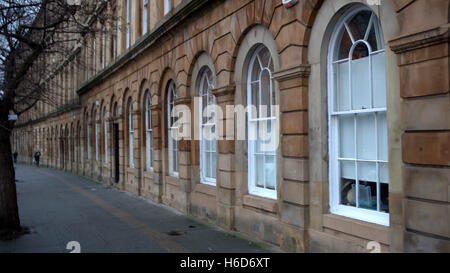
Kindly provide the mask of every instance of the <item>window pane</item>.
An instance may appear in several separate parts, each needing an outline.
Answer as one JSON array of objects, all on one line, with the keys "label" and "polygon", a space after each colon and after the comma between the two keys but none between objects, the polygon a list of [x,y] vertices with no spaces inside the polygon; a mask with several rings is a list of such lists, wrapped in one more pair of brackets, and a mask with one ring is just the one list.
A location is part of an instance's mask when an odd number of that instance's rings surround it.
[{"label": "window pane", "polygon": [[335,89],[336,87],[335,100],[335,111],[347,111],[351,109],[350,104],[350,97],[349,78],[348,69],[349,71],[349,66],[348,62],[342,62],[344,63],[334,64],[335,70],[334,68]]},{"label": "window pane", "polygon": [[[359,207],[362,208],[372,210],[377,210],[377,195],[376,184],[377,183],[360,181],[359,186]],[[352,185],[352,190],[355,191],[356,185]]]},{"label": "window pane", "polygon": [[385,52],[373,55],[372,56],[372,68],[373,86],[374,108],[386,108],[386,82],[385,59]]},{"label": "window pane", "polygon": [[351,61],[352,65],[351,71],[352,77],[351,82],[352,80],[352,93],[353,109],[356,110],[367,109],[371,108],[370,101],[370,89],[369,58],[367,57]]},{"label": "window pane", "polygon": [[369,50],[365,43],[358,43],[355,47],[353,51],[352,58],[352,60],[355,60],[367,57],[369,56]]},{"label": "window pane", "polygon": [[380,184],[380,210],[383,212],[389,213],[389,188],[388,184]]},{"label": "window pane", "polygon": [[216,179],[216,153],[214,152],[212,153],[211,153],[212,171],[211,177],[214,179]]},{"label": "window pane", "polygon": [[350,37],[348,33],[345,29],[346,28],[342,28],[341,33],[342,31],[341,38],[338,49],[338,54],[336,54],[337,58],[335,58],[335,62],[337,60],[347,59],[349,56],[350,49],[352,45],[352,42]]},{"label": "window pane", "polygon": [[261,72],[261,88],[260,92],[261,100],[261,106],[265,106],[266,108],[267,109],[262,109],[257,113],[261,113],[262,117],[267,117],[271,116],[270,110],[271,100],[270,102],[271,96],[271,80],[270,73],[266,70],[265,70]]},{"label": "window pane", "polygon": [[367,40],[371,47],[372,51],[377,51],[378,49],[378,45],[377,38],[375,30],[375,26],[372,26],[370,32],[369,37],[368,35],[368,40]]},{"label": "window pane", "polygon": [[259,53],[260,61],[261,61],[261,65],[265,68],[269,67],[269,65],[271,62],[271,56],[269,51],[265,46],[264,49],[263,47]]},{"label": "window pane", "polygon": [[378,150],[378,158],[379,160],[388,161],[388,135],[387,128],[386,113],[384,112],[382,113],[377,113],[377,124],[378,134],[377,138]]},{"label": "window pane", "polygon": [[372,13],[371,11],[362,11],[358,13],[349,21],[348,25],[355,40],[356,41],[364,38]]},{"label": "window pane", "polygon": [[345,179],[354,180],[356,179],[355,162],[353,161],[341,161],[340,164],[341,170],[340,168],[341,173],[341,177]]},{"label": "window pane", "polygon": [[376,160],[376,147],[375,142],[376,144],[375,123],[375,117],[373,113],[363,114],[357,115],[357,137],[356,141],[357,145],[357,157],[360,159],[372,160]]},{"label": "window pane", "polygon": [[251,106],[255,106],[251,108],[253,109],[251,110],[256,109],[256,112],[250,112],[252,113],[251,118],[255,119],[255,118],[259,117],[259,109],[260,105],[259,100],[259,90],[260,92],[259,86],[259,82],[258,82],[256,83],[251,84]]},{"label": "window pane", "polygon": [[339,139],[340,147],[339,145],[340,153],[340,157],[345,158],[355,158],[354,127],[354,116],[350,115],[345,115],[347,116],[340,116],[339,119]]},{"label": "window pane", "polygon": [[262,155],[255,155],[255,165],[256,185],[258,187],[264,188],[264,156]]},{"label": "window pane", "polygon": [[376,163],[368,162],[358,162],[358,180],[361,182],[377,182],[377,174]]},{"label": "window pane", "polygon": [[275,190],[276,185],[276,169],[275,156],[266,156],[265,159],[265,172],[266,180],[265,178],[266,184],[266,188],[270,189]]},{"label": "window pane", "polygon": [[351,206],[355,206],[355,198],[353,194],[352,187],[356,182],[355,179],[355,162],[344,161],[342,162],[341,163],[341,168],[340,191],[340,204]]},{"label": "window pane", "polygon": [[258,58],[255,58],[255,59],[252,65],[252,71],[250,79],[252,82],[260,80],[259,79],[260,72],[261,70],[261,66],[259,62]]},{"label": "window pane", "polygon": [[388,170],[388,164],[384,163],[379,163],[379,178],[381,183],[385,183],[385,184],[389,183]]}]

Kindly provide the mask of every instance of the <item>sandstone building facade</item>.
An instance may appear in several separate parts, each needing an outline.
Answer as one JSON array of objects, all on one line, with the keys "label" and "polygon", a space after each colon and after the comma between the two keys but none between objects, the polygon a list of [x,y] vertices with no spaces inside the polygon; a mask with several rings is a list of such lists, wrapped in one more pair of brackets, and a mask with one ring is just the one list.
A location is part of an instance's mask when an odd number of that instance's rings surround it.
[{"label": "sandstone building facade", "polygon": [[[300,0],[291,8],[285,8],[279,0],[109,0],[106,10],[118,14],[118,31],[86,38],[85,43],[92,46],[80,49],[79,58],[87,61],[84,67],[68,63],[55,80],[63,95],[59,105],[40,104],[18,121],[12,137],[13,146],[22,162],[31,163],[33,153],[38,150],[43,154],[41,164],[79,174],[167,205],[225,228],[242,232],[280,246],[283,250],[297,252],[365,252],[368,241],[377,241],[384,252],[450,252],[450,107],[449,56],[450,0],[384,0],[378,1],[354,0]],[[176,105],[185,105],[193,112],[188,128],[206,128],[220,131],[221,140],[174,139],[172,132],[178,132],[180,122],[169,115]],[[233,113],[221,116],[212,123],[199,117],[194,106],[196,98],[201,98],[200,110],[213,103],[226,113],[227,106],[278,105],[279,109],[262,115],[259,107],[242,119]],[[261,151],[260,142],[237,138],[238,128],[244,127],[247,137],[256,133],[259,120],[276,128],[280,146],[268,151]]]}]

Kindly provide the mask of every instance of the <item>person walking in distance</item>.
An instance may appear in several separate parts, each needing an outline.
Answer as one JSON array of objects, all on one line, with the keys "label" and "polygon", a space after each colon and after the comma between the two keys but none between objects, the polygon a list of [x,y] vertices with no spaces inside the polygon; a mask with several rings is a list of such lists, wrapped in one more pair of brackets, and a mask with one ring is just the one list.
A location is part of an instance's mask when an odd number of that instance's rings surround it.
[{"label": "person walking in distance", "polygon": [[34,155],[34,157],[37,167],[39,167],[39,162],[41,154],[38,150]]},{"label": "person walking in distance", "polygon": [[15,164],[17,164],[18,153],[16,150],[13,154],[13,159]]}]

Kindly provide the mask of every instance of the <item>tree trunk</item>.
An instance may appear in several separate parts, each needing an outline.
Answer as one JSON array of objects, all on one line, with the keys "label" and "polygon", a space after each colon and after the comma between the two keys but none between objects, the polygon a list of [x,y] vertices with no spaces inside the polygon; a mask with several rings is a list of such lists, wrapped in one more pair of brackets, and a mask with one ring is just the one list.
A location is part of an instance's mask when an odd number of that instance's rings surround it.
[{"label": "tree trunk", "polygon": [[7,118],[7,112],[5,117],[4,111],[0,111],[1,116],[0,125],[0,234],[10,233],[15,233],[21,231],[18,209],[14,167],[13,163],[10,139],[11,132],[8,129],[8,121],[3,119]]}]

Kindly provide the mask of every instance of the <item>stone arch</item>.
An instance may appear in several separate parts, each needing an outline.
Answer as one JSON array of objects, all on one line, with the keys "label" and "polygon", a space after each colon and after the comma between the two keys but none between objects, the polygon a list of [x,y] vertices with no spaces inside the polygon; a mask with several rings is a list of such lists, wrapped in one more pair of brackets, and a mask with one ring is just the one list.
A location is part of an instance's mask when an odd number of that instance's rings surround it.
[{"label": "stone arch", "polygon": [[[262,25],[256,25],[247,32],[240,45],[236,57],[236,61],[234,69],[234,82],[236,83],[235,92],[235,105],[242,105],[245,107],[247,104],[247,83],[248,65],[255,49],[262,44],[270,51],[274,65],[274,72],[280,70],[280,64],[277,45],[270,31]],[[235,140],[235,158],[236,156],[235,167],[237,174],[241,176],[240,181],[242,181],[239,192],[244,193],[248,192],[248,160],[246,151],[249,149],[246,141],[239,140]],[[274,81],[274,89],[276,96],[276,101],[280,100],[279,90],[277,81]],[[277,166],[281,166],[281,149],[278,147],[277,154]],[[277,172],[277,189],[280,189],[281,172]],[[281,190],[277,190],[277,195],[279,196]],[[239,122],[238,119],[235,123]]]}]

